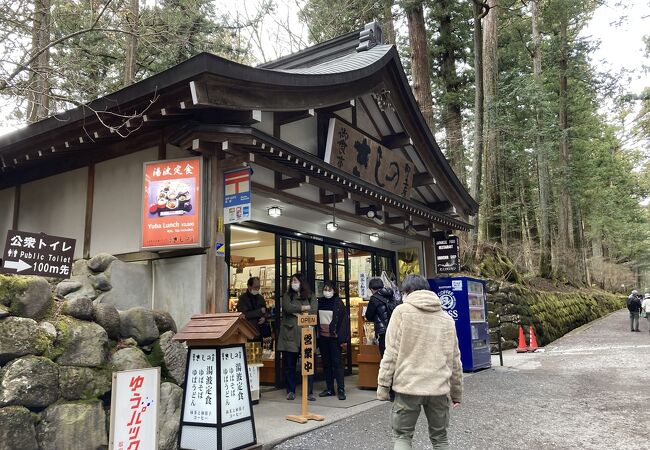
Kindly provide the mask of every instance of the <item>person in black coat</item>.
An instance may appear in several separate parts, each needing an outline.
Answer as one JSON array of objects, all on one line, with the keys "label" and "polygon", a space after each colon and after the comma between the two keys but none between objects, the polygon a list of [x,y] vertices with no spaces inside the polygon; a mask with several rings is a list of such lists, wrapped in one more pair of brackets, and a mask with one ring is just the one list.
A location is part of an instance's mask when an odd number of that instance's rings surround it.
[{"label": "person in black coat", "polygon": [[385,336],[389,320],[388,305],[392,300],[393,292],[391,289],[385,287],[381,278],[371,278],[368,286],[372,293],[365,315],[365,319],[374,323],[375,335],[378,341],[380,353],[382,358],[385,350]]},{"label": "person in black coat", "polygon": [[262,338],[262,334],[263,328],[268,328],[266,308],[266,303],[263,297],[260,293],[260,281],[259,277],[250,277],[247,283],[247,290],[239,297],[236,310],[243,313],[248,321],[258,332],[258,340]]},{"label": "person in black coat", "polygon": [[350,332],[350,323],[346,307],[340,298],[333,282],[326,281],[323,286],[323,296],[318,298],[318,344],[323,363],[326,383],[326,389],[319,394],[319,397],[334,396],[334,379],[336,379],[338,399],[346,400],[343,369],[341,359],[341,346],[348,343]]}]

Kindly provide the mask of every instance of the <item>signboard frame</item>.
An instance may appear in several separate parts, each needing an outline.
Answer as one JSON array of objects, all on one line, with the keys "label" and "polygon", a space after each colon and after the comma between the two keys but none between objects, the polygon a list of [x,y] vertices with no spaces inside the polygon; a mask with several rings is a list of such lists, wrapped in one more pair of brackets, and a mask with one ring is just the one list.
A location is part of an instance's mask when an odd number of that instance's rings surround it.
[{"label": "signboard frame", "polygon": [[[7,233],[4,250],[2,254],[2,265],[0,269],[0,273],[5,273],[19,275],[31,275],[67,279],[71,278],[76,244],[76,239],[59,236],[9,229]],[[20,238],[20,245],[12,244],[16,238]],[[57,251],[58,244],[62,244],[61,251]],[[47,250],[54,245],[53,251]],[[41,246],[46,247],[43,252]],[[71,246],[65,249],[66,244]],[[11,251],[15,252],[12,257]],[[25,243],[29,239],[29,244]],[[19,249],[29,249],[24,251]],[[49,269],[57,269],[55,271]],[[12,258],[17,258],[17,261]]]},{"label": "signboard frame", "polygon": [[[208,167],[203,156],[188,157],[160,160],[148,161],[143,163],[141,198],[142,202],[140,235],[140,249],[143,251],[150,251],[169,250],[191,248],[199,248],[203,247],[206,240],[205,235],[204,218],[209,195],[207,185],[206,167]],[[199,171],[197,184],[198,188],[198,199],[194,203],[199,210],[197,216],[197,225],[198,229],[195,234],[198,236],[198,242],[187,244],[173,244],[158,246],[144,246],[144,236],[145,216],[148,211],[148,202],[145,196],[147,181],[147,167],[151,165],[158,164],[173,163],[180,161],[198,161],[199,165]]]},{"label": "signboard frame", "polygon": [[[435,233],[433,243],[435,259],[435,268],[437,274],[443,274],[456,273],[460,272],[461,267],[460,260],[460,241],[458,236],[441,234]],[[451,266],[444,266],[440,257],[448,257],[450,256],[455,256],[455,263]],[[451,246],[453,247],[450,249],[439,249],[440,245]]]},{"label": "signboard frame", "polygon": [[[243,167],[234,170],[230,170],[224,173],[223,190],[224,188],[223,203],[223,212],[224,224],[235,224],[252,220],[252,179],[253,171],[251,167]],[[227,194],[227,187],[228,176],[233,174],[242,173],[247,171],[247,178],[246,182],[248,186],[248,202],[242,201],[241,196],[245,194],[237,192],[236,194]],[[228,211],[232,207],[242,209],[242,217],[232,219]],[[236,199],[238,197],[236,204],[230,205],[225,204],[230,200]],[[247,214],[243,213],[247,210]]]},{"label": "signboard frame", "polygon": [[[229,344],[227,345],[197,346],[188,348],[188,354],[186,364],[186,378],[181,407],[181,414],[178,437],[178,446],[182,449],[181,445],[184,426],[210,428],[215,428],[217,435],[217,449],[223,449],[223,430],[224,426],[231,426],[248,421],[251,422],[253,434],[253,441],[228,450],[241,450],[249,447],[257,443],[257,436],[253,406],[248,369],[248,364],[245,357],[246,353],[244,344]],[[196,350],[214,350],[216,357],[215,365],[218,379],[214,407],[217,414],[217,419],[216,424],[210,424],[188,421],[185,417],[186,395],[189,390],[190,367],[192,352]],[[245,418],[237,419],[224,424],[221,404],[222,391],[221,366],[221,349],[240,348],[243,355],[243,371],[245,375],[246,384],[244,391],[248,397],[250,416]]]},{"label": "signboard frame", "polygon": [[[158,448],[158,417],[160,398],[161,370],[160,367],[154,367],[150,368],[145,368],[113,372],[112,377],[111,400],[110,420],[109,441],[108,449],[117,450],[115,439],[115,435],[116,417],[117,413],[116,409],[117,405],[117,392],[118,374],[131,374],[139,372],[155,372],[155,387],[156,397],[153,402],[153,407],[154,411],[153,416],[153,439],[151,448],[156,449]],[[144,433],[143,436],[151,434]],[[128,446],[123,449],[128,450]]]}]

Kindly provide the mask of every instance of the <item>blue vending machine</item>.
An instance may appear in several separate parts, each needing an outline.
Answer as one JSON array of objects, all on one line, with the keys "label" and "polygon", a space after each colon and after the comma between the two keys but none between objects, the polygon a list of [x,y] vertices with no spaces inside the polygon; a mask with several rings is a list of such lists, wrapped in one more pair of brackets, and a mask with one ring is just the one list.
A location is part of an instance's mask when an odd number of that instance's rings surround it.
[{"label": "blue vending machine", "polygon": [[441,278],[429,279],[430,288],[438,294],[443,307],[455,321],[463,371],[469,372],[491,367],[491,359],[489,341],[489,331],[487,319],[487,295],[484,281],[466,277],[455,277],[453,278]]}]

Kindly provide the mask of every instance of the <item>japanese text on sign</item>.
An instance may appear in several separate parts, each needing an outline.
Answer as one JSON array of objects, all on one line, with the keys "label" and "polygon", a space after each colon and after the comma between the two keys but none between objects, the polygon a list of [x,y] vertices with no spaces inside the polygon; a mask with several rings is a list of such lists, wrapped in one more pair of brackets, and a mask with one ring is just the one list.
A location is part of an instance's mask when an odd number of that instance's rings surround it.
[{"label": "japanese text on sign", "polygon": [[118,372],[114,374],[113,383],[113,397],[111,413],[111,448],[122,450],[155,450],[157,446],[157,419],[158,413],[160,369],[156,368]]},{"label": "japanese text on sign", "polygon": [[396,152],[383,146],[358,130],[338,119],[330,119],[326,149],[324,161],[342,170],[377,186],[407,199],[410,199],[413,177],[415,169],[413,164]]},{"label": "japanese text on sign", "polygon": [[191,349],[188,356],[189,360],[187,379],[187,391],[185,396],[184,421],[189,422],[207,424],[216,424],[217,422],[217,352],[215,349]]},{"label": "japanese text on sign", "polygon": [[251,219],[251,178],[252,170],[249,168],[228,172],[224,174],[224,224],[244,222]]},{"label": "japanese text on sign", "polygon": [[201,242],[201,227],[202,197],[201,182],[202,158],[192,158],[191,159],[158,161],[145,163],[144,168],[142,237],[142,248],[153,249],[157,248],[186,247],[199,246]]},{"label": "japanese text on sign", "polygon": [[310,375],[314,375],[314,335],[312,327],[303,327],[301,330],[301,338],[302,366],[302,370],[301,372],[303,376]]},{"label": "japanese text on sign", "polygon": [[221,408],[222,423],[225,424],[240,419],[250,417],[250,403],[247,370],[245,360],[245,353],[242,347],[220,348],[221,392]]},{"label": "japanese text on sign", "polygon": [[76,240],[63,237],[32,233],[14,230],[9,230],[7,236],[3,258],[3,263],[0,272],[27,275],[37,275],[61,278],[70,278]]}]

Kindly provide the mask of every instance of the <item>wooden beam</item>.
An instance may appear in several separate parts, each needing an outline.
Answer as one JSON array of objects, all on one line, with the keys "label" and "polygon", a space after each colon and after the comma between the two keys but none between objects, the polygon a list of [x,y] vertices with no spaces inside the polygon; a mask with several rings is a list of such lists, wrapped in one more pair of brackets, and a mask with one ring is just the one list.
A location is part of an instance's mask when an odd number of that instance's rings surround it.
[{"label": "wooden beam", "polygon": [[413,143],[409,136],[406,133],[402,132],[382,137],[380,142],[382,145],[390,149],[393,149],[403,147],[407,145],[412,145]]},{"label": "wooden beam", "polygon": [[[331,215],[335,211],[331,206],[317,202],[305,199],[299,196],[282,191],[254,182],[252,184],[253,192],[270,197],[275,198],[283,202],[326,214]],[[366,228],[371,227],[383,230],[394,235],[423,241],[429,238],[422,236],[414,236],[410,235],[404,231],[387,225],[381,225],[376,223],[370,219],[363,218],[353,213],[350,213],[342,210],[336,209],[336,217],[360,225]]]},{"label": "wooden beam", "polygon": [[19,221],[20,204],[21,198],[21,185],[19,184],[15,186],[14,197],[13,213],[12,222],[12,229],[16,230],[18,229]]},{"label": "wooden beam", "polygon": [[274,112],[274,123],[277,123],[279,126],[294,122],[316,116],[315,115],[315,109],[308,109],[306,110],[279,112]]},{"label": "wooden beam", "polygon": [[447,211],[453,207],[451,203],[448,201],[441,201],[437,202],[427,203],[427,206],[432,209],[439,212],[443,212]]},{"label": "wooden beam", "polygon": [[350,194],[346,193],[342,194],[336,193],[331,194],[327,194],[327,190],[320,188],[319,191],[319,199],[322,204],[328,204],[339,203],[344,201],[349,198],[350,198]]},{"label": "wooden beam", "polygon": [[430,184],[435,183],[435,179],[427,172],[422,172],[414,174],[412,184],[413,187],[418,187]]},{"label": "wooden beam", "polygon": [[226,243],[223,222],[223,194],[224,170],[216,154],[211,154],[207,165],[209,169],[209,202],[207,223],[208,227],[208,242],[206,270],[206,293],[204,313],[227,312],[228,308],[227,301],[227,291],[228,283],[227,268],[225,257],[217,255],[215,247],[216,243]]},{"label": "wooden beam", "polygon": [[408,218],[404,216],[397,216],[389,217],[387,213],[385,220],[387,224],[402,224],[406,222]]},{"label": "wooden beam", "polygon": [[417,231],[426,231],[430,229],[431,227],[431,225],[427,224],[416,224],[418,225],[413,225],[413,228]]},{"label": "wooden beam", "polygon": [[192,101],[192,105],[205,106],[214,106],[210,101],[206,84],[204,82],[196,80],[192,80],[189,84],[191,93]]},{"label": "wooden beam", "polygon": [[301,175],[297,177],[283,178],[282,173],[275,172],[275,181],[274,179],[275,188],[281,190],[285,190],[297,188],[302,187],[304,183],[308,183],[308,179],[305,175]]},{"label": "wooden beam", "polygon": [[315,111],[321,114],[326,115],[330,115],[337,111],[345,109],[353,108],[356,104],[355,98],[350,100],[329,106],[319,108]]},{"label": "wooden beam", "polygon": [[86,200],[85,219],[84,233],[83,252],[83,258],[87,259],[90,258],[90,251],[92,231],[92,223],[93,209],[94,195],[95,165],[91,163],[88,167]]}]

